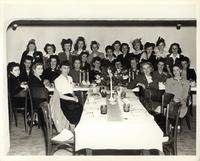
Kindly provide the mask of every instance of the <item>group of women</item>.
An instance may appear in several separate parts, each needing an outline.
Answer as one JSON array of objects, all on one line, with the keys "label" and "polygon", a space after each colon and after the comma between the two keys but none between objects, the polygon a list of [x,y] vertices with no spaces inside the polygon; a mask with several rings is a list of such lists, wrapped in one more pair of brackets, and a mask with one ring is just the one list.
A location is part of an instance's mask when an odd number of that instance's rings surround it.
[{"label": "group of women", "polygon": [[[139,93],[140,101],[144,104],[148,111],[154,111],[159,106],[149,107],[146,103],[147,98],[146,91],[150,90],[157,96],[162,94],[159,89],[160,86],[165,85],[165,91],[175,95],[174,102],[182,102],[182,109],[187,108],[186,104],[190,87],[190,82],[196,82],[196,74],[194,70],[189,68],[190,64],[189,58],[183,55],[180,45],[176,43],[171,44],[167,52],[164,38],[159,37],[156,43],[146,42],[143,46],[141,39],[138,38],[132,41],[132,46],[130,46],[126,43],[122,43],[118,40],[114,41],[112,45],[107,45],[104,52],[99,51],[100,44],[96,41],[91,41],[90,48],[91,52],[87,49],[85,38],[80,36],[73,45],[72,39],[62,39],[61,43],[62,51],[57,54],[55,45],[47,43],[44,48],[45,54],[37,50],[36,43],[33,39],[28,42],[26,50],[22,54],[20,63],[12,62],[8,63],[8,87],[10,95],[13,96],[19,93],[28,87],[33,88],[39,87],[44,88],[53,84],[60,94],[61,107],[67,119],[73,124],[77,124],[80,118],[82,111],[82,105],[76,94],[72,91],[73,84],[83,84],[94,83],[98,85],[109,85],[108,67],[113,73],[113,81],[114,85],[124,86],[131,89],[139,86],[143,92]],[[130,52],[130,47],[132,47],[134,52]],[[182,112],[182,117],[185,117],[185,112]]]}]

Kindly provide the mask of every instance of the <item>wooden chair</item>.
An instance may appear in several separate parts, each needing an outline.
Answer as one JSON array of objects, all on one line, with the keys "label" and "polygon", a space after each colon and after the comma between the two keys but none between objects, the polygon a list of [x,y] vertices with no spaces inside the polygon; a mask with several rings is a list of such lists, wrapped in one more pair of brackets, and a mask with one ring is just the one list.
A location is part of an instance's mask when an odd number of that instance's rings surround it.
[{"label": "wooden chair", "polygon": [[[29,88],[30,100],[30,106],[31,110],[30,111],[30,115],[31,119],[29,129],[29,135],[31,135],[32,131],[33,124],[34,118],[33,119],[34,115],[34,109],[35,109],[39,110],[39,105],[41,102],[48,101],[49,99],[49,93],[47,89],[45,88],[36,87],[32,88]],[[40,127],[41,121],[40,123],[40,118],[39,120],[38,127]],[[38,116],[39,118],[39,113]]]},{"label": "wooden chair", "polygon": [[166,155],[177,155],[177,137],[178,125],[180,113],[181,105],[181,103],[174,103],[173,106],[169,106],[169,105],[172,100],[174,96],[173,94],[166,93],[163,95],[162,104],[162,108],[166,108],[165,117],[165,123],[166,121],[164,135],[169,137],[168,141],[163,143],[163,150]]},{"label": "wooden chair", "polygon": [[43,102],[40,104],[40,108],[41,106],[44,121],[43,124],[44,133],[46,144],[46,155],[53,155],[58,149],[62,148],[66,149],[68,147],[71,153],[72,151],[73,155],[75,154],[75,150],[74,137],[71,139],[65,141],[61,141],[58,139],[54,139],[55,137],[59,135],[60,134],[57,134],[56,130],[53,129],[53,122],[51,116],[51,112],[49,104],[47,102]]},{"label": "wooden chair", "polygon": [[[13,115],[14,117],[16,127],[18,126],[18,122],[17,115],[18,110],[22,110],[24,114],[24,120],[25,128],[25,132],[27,132],[27,114],[28,102],[30,94],[29,88],[27,89],[23,91],[22,91],[16,95],[15,96],[11,96],[9,92],[8,93],[8,99],[9,113],[9,117],[10,127],[11,129],[11,125],[13,120]],[[13,101],[17,99],[24,99],[24,107],[20,108],[16,107],[14,107]]]}]

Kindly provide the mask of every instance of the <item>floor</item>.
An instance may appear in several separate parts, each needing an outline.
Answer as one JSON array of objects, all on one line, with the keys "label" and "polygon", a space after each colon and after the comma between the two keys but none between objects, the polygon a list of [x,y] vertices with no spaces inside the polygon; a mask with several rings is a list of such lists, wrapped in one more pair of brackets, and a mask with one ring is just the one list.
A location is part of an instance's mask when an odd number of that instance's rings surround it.
[{"label": "floor", "polygon": [[[18,113],[18,127],[15,127],[14,122],[14,120],[12,126],[10,133],[10,140],[11,146],[10,151],[8,155],[18,155],[22,156],[35,155],[45,155],[45,144],[42,129],[38,129],[37,127],[33,127],[33,128],[31,136],[25,133],[24,125],[23,120],[23,115],[20,113]],[[178,134],[178,145],[177,143],[178,149],[178,155],[195,155],[196,153],[196,116],[195,107],[193,117],[191,117],[191,123],[192,129],[190,130],[189,131],[185,121],[183,121],[183,127],[182,132]],[[73,154],[65,150],[59,150],[53,155],[71,155]],[[79,154],[82,155],[82,153]]]}]

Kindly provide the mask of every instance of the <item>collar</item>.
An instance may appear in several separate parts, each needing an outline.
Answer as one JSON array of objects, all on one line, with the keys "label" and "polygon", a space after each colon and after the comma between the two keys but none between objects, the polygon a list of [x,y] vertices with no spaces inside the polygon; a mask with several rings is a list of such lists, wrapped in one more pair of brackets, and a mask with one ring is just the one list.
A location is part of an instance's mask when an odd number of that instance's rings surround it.
[{"label": "collar", "polygon": [[177,54],[176,57],[173,56],[175,55],[171,54],[170,57],[172,58],[180,58],[180,54]]},{"label": "collar", "polygon": [[177,79],[174,77],[172,78],[177,81],[183,80],[182,76],[181,79]]}]

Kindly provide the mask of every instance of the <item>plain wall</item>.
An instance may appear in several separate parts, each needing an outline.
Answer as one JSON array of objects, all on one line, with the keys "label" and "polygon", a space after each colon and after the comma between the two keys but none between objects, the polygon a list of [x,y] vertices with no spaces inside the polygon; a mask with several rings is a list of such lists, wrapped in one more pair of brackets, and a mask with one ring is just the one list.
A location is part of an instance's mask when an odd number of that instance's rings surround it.
[{"label": "plain wall", "polygon": [[30,39],[35,39],[36,41],[37,49],[45,54],[44,47],[46,43],[52,43],[56,45],[56,53],[63,51],[60,45],[62,38],[71,38],[75,44],[75,42],[78,36],[82,36],[85,37],[87,45],[87,50],[91,51],[90,48],[90,43],[93,39],[100,43],[100,47],[99,51],[105,52],[105,46],[110,45],[116,40],[130,44],[131,50],[132,51],[131,41],[136,38],[142,38],[142,42],[143,44],[148,41],[151,42],[156,42],[159,36],[163,37],[166,41],[166,50],[168,51],[170,44],[175,42],[179,43],[181,47],[183,52],[182,54],[188,56],[191,60],[191,66],[196,68],[196,27],[183,27],[179,30],[176,29],[176,27],[136,27],[132,26],[128,27],[83,27],[77,26],[71,27],[19,27],[15,30],[9,29],[7,32],[7,50],[8,62],[13,61],[19,62],[22,54],[25,49],[27,44]]}]

